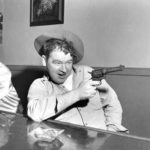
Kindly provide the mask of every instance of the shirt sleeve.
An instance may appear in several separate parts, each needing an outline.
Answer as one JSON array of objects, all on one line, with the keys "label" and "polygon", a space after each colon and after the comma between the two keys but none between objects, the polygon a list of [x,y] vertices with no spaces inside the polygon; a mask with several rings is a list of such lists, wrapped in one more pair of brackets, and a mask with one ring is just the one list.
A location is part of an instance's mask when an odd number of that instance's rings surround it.
[{"label": "shirt sleeve", "polygon": [[116,93],[110,86],[106,81],[106,80],[103,79],[102,81],[101,88],[105,88],[106,90],[106,92],[101,94],[101,97],[104,111],[106,118],[106,124],[109,130],[122,131],[126,131],[127,129],[121,125],[122,123],[122,114],[123,112],[122,107],[119,100],[117,95]]},{"label": "shirt sleeve", "polygon": [[17,111],[20,99],[18,96],[18,95],[13,85],[12,86],[12,82],[9,87],[8,92],[5,96],[0,99],[0,110],[8,112],[16,113]]},{"label": "shirt sleeve", "polygon": [[4,97],[4,96],[8,94],[9,88],[11,81],[11,73],[7,67],[3,64],[0,62],[0,99]]},{"label": "shirt sleeve", "polygon": [[16,91],[11,81],[11,73],[10,71],[4,64],[0,63],[0,110],[14,113],[16,112],[18,107],[19,101],[20,100]]},{"label": "shirt sleeve", "polygon": [[27,112],[29,117],[33,120],[39,122],[55,116],[60,113],[66,108],[72,104],[78,99],[77,95],[75,91],[66,92],[62,94],[56,94],[56,93],[52,84],[50,83],[49,82],[47,86],[46,84],[48,83],[42,81],[41,79],[36,79],[31,85],[28,94],[28,108]]},{"label": "shirt sleeve", "polygon": [[40,122],[41,121],[47,119],[52,116],[54,116],[56,112],[55,113],[56,101],[56,97],[53,90],[52,85],[48,85],[50,86],[49,89],[48,89],[42,80],[44,79],[36,79],[31,85],[28,92],[28,98],[27,113],[28,115],[32,120]]}]

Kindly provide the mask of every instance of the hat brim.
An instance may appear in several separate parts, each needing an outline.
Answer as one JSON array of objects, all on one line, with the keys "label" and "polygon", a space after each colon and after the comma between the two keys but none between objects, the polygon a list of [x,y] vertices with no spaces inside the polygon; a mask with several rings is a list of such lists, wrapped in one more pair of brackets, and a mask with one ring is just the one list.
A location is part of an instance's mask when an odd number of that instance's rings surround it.
[{"label": "hat brim", "polygon": [[75,34],[69,31],[63,30],[54,30],[52,31],[48,32],[50,33],[44,34],[39,36],[35,39],[34,44],[36,50],[39,54],[40,55],[41,55],[40,51],[42,47],[45,43],[48,40],[52,38],[60,39],[64,39],[70,43],[70,41],[73,45],[72,44],[74,51],[73,53],[75,54],[76,58],[74,62],[74,64],[75,64],[81,61],[84,55],[84,46],[82,40]]}]

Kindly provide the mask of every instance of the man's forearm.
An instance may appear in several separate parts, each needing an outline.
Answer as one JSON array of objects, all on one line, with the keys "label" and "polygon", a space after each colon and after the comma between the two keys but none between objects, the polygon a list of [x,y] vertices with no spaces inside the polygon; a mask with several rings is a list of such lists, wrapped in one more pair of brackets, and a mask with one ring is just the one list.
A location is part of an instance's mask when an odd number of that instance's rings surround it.
[{"label": "man's forearm", "polygon": [[80,100],[79,95],[77,90],[76,89],[71,91],[70,91],[63,94],[60,94],[56,96],[57,98],[58,103],[57,107],[58,111],[61,111],[65,109],[70,106],[76,102]]}]

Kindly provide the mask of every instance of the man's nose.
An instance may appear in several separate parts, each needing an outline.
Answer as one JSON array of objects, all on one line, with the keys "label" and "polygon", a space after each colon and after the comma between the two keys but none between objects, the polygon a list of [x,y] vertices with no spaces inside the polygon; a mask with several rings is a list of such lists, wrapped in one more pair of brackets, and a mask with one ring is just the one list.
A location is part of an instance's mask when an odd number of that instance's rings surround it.
[{"label": "man's nose", "polygon": [[67,65],[63,64],[61,66],[61,71],[66,72],[66,66]]}]

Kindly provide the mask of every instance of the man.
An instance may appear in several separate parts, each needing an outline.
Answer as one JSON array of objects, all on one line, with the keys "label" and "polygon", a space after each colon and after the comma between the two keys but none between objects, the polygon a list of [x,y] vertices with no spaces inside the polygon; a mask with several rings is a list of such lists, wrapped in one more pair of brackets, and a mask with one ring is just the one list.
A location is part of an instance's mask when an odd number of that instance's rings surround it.
[{"label": "man", "polygon": [[71,32],[62,30],[57,32],[52,32],[48,35],[42,35],[38,36],[35,40],[35,48],[42,57],[49,73],[49,77],[45,76],[42,78],[36,79],[32,84],[29,90],[28,97],[28,116],[35,121],[39,122],[48,119],[54,119],[66,122],[87,126],[108,130],[115,131],[127,131],[121,124],[122,116],[122,108],[115,92],[108,84],[104,79],[100,82],[101,81],[92,81],[90,72],[92,71],[92,68],[87,66],[77,65],[78,61],[79,63],[83,57],[84,51],[83,43],[79,37]]},{"label": "man", "polygon": [[4,111],[14,113],[16,113],[18,108],[19,100],[20,100],[14,87],[12,84],[11,79],[11,73],[9,69],[2,63],[0,61],[0,111]]}]

